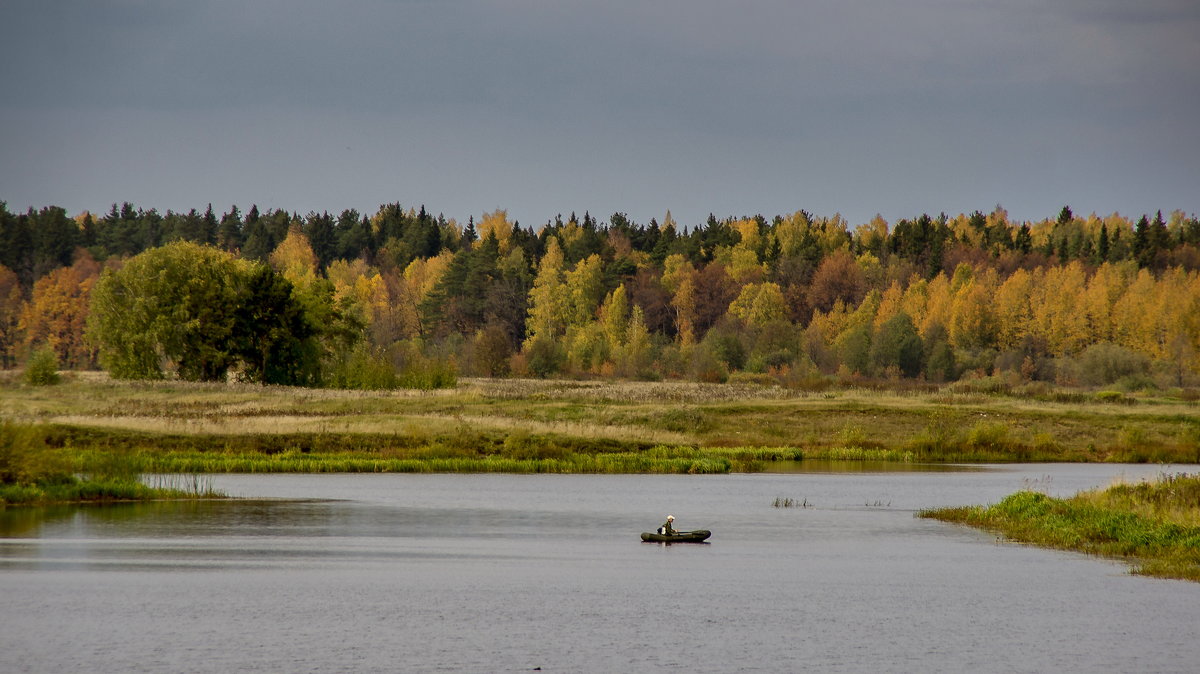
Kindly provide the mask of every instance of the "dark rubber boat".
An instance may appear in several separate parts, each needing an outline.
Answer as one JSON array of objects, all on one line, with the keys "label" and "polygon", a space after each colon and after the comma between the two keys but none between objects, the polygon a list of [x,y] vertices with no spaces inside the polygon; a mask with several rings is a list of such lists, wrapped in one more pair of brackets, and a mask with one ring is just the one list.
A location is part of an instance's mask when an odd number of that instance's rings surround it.
[{"label": "dark rubber boat", "polygon": [[645,542],[680,543],[701,543],[710,537],[711,533],[709,530],[696,530],[692,531],[682,531],[671,534],[664,534],[648,532],[641,533],[641,540]]}]

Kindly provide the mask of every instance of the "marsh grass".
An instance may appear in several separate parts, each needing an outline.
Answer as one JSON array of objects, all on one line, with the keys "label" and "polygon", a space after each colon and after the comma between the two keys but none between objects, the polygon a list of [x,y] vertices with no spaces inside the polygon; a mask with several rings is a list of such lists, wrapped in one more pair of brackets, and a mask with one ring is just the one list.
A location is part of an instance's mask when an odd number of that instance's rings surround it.
[{"label": "marsh grass", "polygon": [[63,477],[57,480],[49,480],[31,484],[0,484],[0,507],[16,505],[41,505],[71,503],[102,503],[191,498],[220,498],[222,494],[210,488],[190,487],[182,483],[177,486],[165,486],[148,485],[136,480]]},{"label": "marsh grass", "polygon": [[1020,491],[991,506],[977,506],[921,511],[919,516],[966,524],[996,531],[1015,541],[1115,558],[1124,558],[1134,565],[1134,573],[1200,581],[1200,475],[1162,475],[1159,480],[1134,485],[1116,484],[1106,489],[1083,492],[1067,499],[1056,499],[1038,491]]},{"label": "marsh grass", "polygon": [[606,473],[693,474],[727,473],[732,467],[728,459],[703,457],[691,458],[655,458],[642,453],[584,454],[563,453],[552,457],[524,458],[500,455],[482,456],[426,456],[418,458],[393,458],[357,456],[340,454],[282,455],[267,456],[238,454],[173,453],[148,459],[147,465],[156,471],[168,473],[180,472],[195,473]]},{"label": "marsh grass", "polygon": [[142,482],[152,489],[162,492],[178,494],[194,498],[217,498],[224,497],[223,493],[213,487],[211,476],[194,473],[178,473],[147,475],[141,477]]},{"label": "marsh grass", "polygon": [[912,451],[896,449],[871,449],[859,447],[831,447],[803,451],[803,458],[808,459],[855,461],[911,462],[918,460]]},{"label": "marsh grass", "polygon": [[729,462],[732,471],[755,471],[774,460],[833,459],[936,462],[1076,461],[1160,461],[1183,463],[1200,460],[1200,403],[1177,396],[1121,394],[1139,401],[1137,405],[1113,404],[1082,393],[1067,402],[1049,399],[1056,390],[1043,386],[1031,389],[1039,398],[1017,396],[999,382],[936,388],[890,389],[865,385],[813,392],[771,387],[692,383],[549,380],[460,379],[454,389],[360,391],[177,382],[119,382],[85,372],[54,388],[0,383],[0,417],[46,424],[48,443],[86,472],[80,455],[131,449],[140,462],[177,453],[240,456],[250,460],[291,450],[321,457],[331,466],[354,461],[408,460],[451,461],[455,471],[477,460],[504,459],[525,471],[523,461],[557,461],[573,470],[579,462],[570,456],[646,452],[658,446],[700,451],[694,458]]},{"label": "marsh grass", "polygon": [[[5,421],[0,424],[0,507],[7,505],[35,505],[72,502],[102,503],[107,502],[207,496],[218,496],[210,487],[201,489],[199,479],[190,486],[181,481],[175,485],[150,485],[142,482],[140,472],[145,460],[124,447],[107,451],[88,450],[78,453],[55,445],[46,426]],[[84,465],[82,470],[73,470],[72,463]]]}]

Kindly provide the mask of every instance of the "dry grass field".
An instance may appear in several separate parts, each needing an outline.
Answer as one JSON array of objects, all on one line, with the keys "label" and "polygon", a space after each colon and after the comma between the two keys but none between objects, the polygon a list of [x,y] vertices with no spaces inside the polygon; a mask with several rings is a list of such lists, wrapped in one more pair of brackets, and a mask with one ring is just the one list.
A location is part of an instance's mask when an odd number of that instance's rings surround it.
[{"label": "dry grass field", "polygon": [[234,455],[283,453],[415,459],[504,457],[525,460],[562,460],[566,456],[609,454],[679,457],[728,458],[735,469],[754,468],[745,458],[875,458],[916,461],[1110,461],[1200,463],[1200,404],[1179,396],[1105,394],[1082,391],[1046,391],[1036,397],[981,393],[957,387],[916,391],[845,388],[810,392],[764,386],[667,382],[465,379],[451,390],[368,392],[226,384],[115,381],[100,373],[72,373],[58,386],[32,387],[10,379],[0,382],[0,418],[45,426],[59,445],[77,452],[135,450],[148,457],[198,453]]}]

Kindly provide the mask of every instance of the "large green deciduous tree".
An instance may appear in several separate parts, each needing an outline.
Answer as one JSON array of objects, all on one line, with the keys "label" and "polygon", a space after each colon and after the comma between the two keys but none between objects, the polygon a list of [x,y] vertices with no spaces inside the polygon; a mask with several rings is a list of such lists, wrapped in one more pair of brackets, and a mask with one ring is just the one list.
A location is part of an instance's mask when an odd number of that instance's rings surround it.
[{"label": "large green deciduous tree", "polygon": [[881,325],[870,347],[870,357],[877,369],[883,370],[895,366],[905,377],[916,377],[924,365],[924,345],[912,320],[905,312],[901,311]]},{"label": "large green deciduous tree", "polygon": [[119,269],[106,271],[94,288],[89,325],[90,337],[99,348],[101,362],[115,377],[134,379],[163,378],[165,369],[173,368],[179,379],[198,381],[223,380],[231,367],[241,366],[247,378],[265,383],[315,383],[314,348],[309,342],[317,331],[293,296],[291,283],[264,266],[238,259],[218,249],[189,242],[177,242],[136,255]]},{"label": "large green deciduous tree", "polygon": [[133,379],[162,378],[164,365],[173,364],[180,378],[190,380],[215,380],[223,377],[234,360],[236,311],[239,304],[241,280],[248,272],[250,265],[216,249],[188,242],[178,242],[138,254],[118,270],[105,272],[93,292],[93,301],[89,331],[100,351],[100,362],[116,377]]}]

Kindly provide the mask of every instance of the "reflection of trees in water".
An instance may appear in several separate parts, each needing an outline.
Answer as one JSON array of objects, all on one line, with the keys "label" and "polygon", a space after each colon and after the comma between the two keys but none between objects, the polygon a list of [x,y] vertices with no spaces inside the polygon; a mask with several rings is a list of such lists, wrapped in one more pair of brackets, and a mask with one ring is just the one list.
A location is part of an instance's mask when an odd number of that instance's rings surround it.
[{"label": "reflection of trees in water", "polygon": [[328,502],[217,500],[210,501],[182,500],[119,504],[9,508],[0,512],[0,537],[112,536],[193,537],[232,535],[270,535],[274,533],[299,533],[302,528],[304,535],[320,535],[320,530],[338,531],[340,518]]}]

